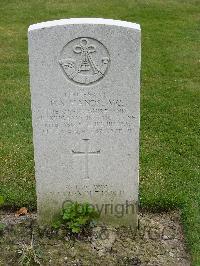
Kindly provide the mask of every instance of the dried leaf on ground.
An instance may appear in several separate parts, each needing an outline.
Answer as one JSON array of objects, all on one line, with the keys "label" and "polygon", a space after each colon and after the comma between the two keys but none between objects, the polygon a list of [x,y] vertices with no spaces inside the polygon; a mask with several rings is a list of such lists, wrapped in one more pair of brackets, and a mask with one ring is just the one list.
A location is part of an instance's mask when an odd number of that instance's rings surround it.
[{"label": "dried leaf on ground", "polygon": [[28,211],[28,209],[24,207],[20,208],[15,214],[15,217],[18,217],[23,215],[27,215]]}]

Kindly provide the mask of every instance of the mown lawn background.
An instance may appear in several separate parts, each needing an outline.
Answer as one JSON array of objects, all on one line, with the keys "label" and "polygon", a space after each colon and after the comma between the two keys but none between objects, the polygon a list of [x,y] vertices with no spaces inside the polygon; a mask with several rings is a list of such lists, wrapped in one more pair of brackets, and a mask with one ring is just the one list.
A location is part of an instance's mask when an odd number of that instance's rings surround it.
[{"label": "mown lawn background", "polygon": [[13,208],[24,206],[31,210],[36,208],[36,202],[34,172],[29,83],[27,43],[27,28],[31,24],[48,20],[75,17],[98,17],[118,19],[140,23],[142,31],[141,113],[140,188],[140,206],[152,210],[160,211],[175,208],[180,208],[182,212],[182,219],[189,249],[192,255],[193,265],[200,265],[200,181],[199,170],[200,145],[199,137],[200,121],[199,117],[200,93],[200,0],[195,0],[86,0],[43,0],[10,0],[6,1],[0,0],[0,68],[1,90],[0,102],[1,110],[1,160],[0,193],[5,199],[4,207]]}]

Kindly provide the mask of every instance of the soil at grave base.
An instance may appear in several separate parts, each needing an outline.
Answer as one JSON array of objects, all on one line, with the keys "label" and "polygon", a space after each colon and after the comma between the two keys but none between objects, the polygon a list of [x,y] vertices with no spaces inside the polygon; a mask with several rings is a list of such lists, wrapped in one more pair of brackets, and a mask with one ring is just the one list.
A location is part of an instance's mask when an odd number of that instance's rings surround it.
[{"label": "soil at grave base", "polygon": [[140,213],[140,229],[135,233],[129,228],[117,228],[107,227],[101,224],[95,227],[89,231],[77,237],[71,236],[62,228],[57,231],[51,229],[39,227],[36,222],[36,214],[31,214],[17,218],[11,212],[10,214],[3,212],[0,213],[0,221],[6,225],[0,236],[0,265],[19,265],[25,263],[28,259],[31,263],[25,265],[107,265],[158,265],[183,266],[190,265],[190,258],[186,251],[182,229],[180,222],[180,215],[178,211],[158,214],[148,213]]}]

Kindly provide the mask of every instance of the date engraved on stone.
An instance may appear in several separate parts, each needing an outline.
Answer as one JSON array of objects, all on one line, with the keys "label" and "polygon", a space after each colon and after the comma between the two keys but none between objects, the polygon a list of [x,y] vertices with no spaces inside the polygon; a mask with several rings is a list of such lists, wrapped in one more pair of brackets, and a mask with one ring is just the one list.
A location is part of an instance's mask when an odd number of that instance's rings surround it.
[{"label": "date engraved on stone", "polygon": [[78,38],[73,40],[66,44],[61,52],[59,63],[64,73],[68,79],[76,83],[84,85],[88,85],[102,79],[105,75],[109,65],[110,57],[107,48],[100,42],[95,39],[87,37],[88,38]]}]

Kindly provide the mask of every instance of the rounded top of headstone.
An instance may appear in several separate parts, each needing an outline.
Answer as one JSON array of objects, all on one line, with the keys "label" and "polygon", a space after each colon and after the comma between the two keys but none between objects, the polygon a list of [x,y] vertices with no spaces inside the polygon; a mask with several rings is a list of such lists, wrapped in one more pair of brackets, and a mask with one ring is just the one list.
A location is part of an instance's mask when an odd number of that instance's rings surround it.
[{"label": "rounded top of headstone", "polygon": [[118,26],[122,27],[131,28],[140,31],[140,25],[135,23],[125,21],[109,19],[97,18],[72,18],[68,19],[63,19],[51,21],[43,22],[35,24],[30,25],[28,29],[28,32],[35,30],[57,26],[67,25],[84,24],[104,25]]}]

